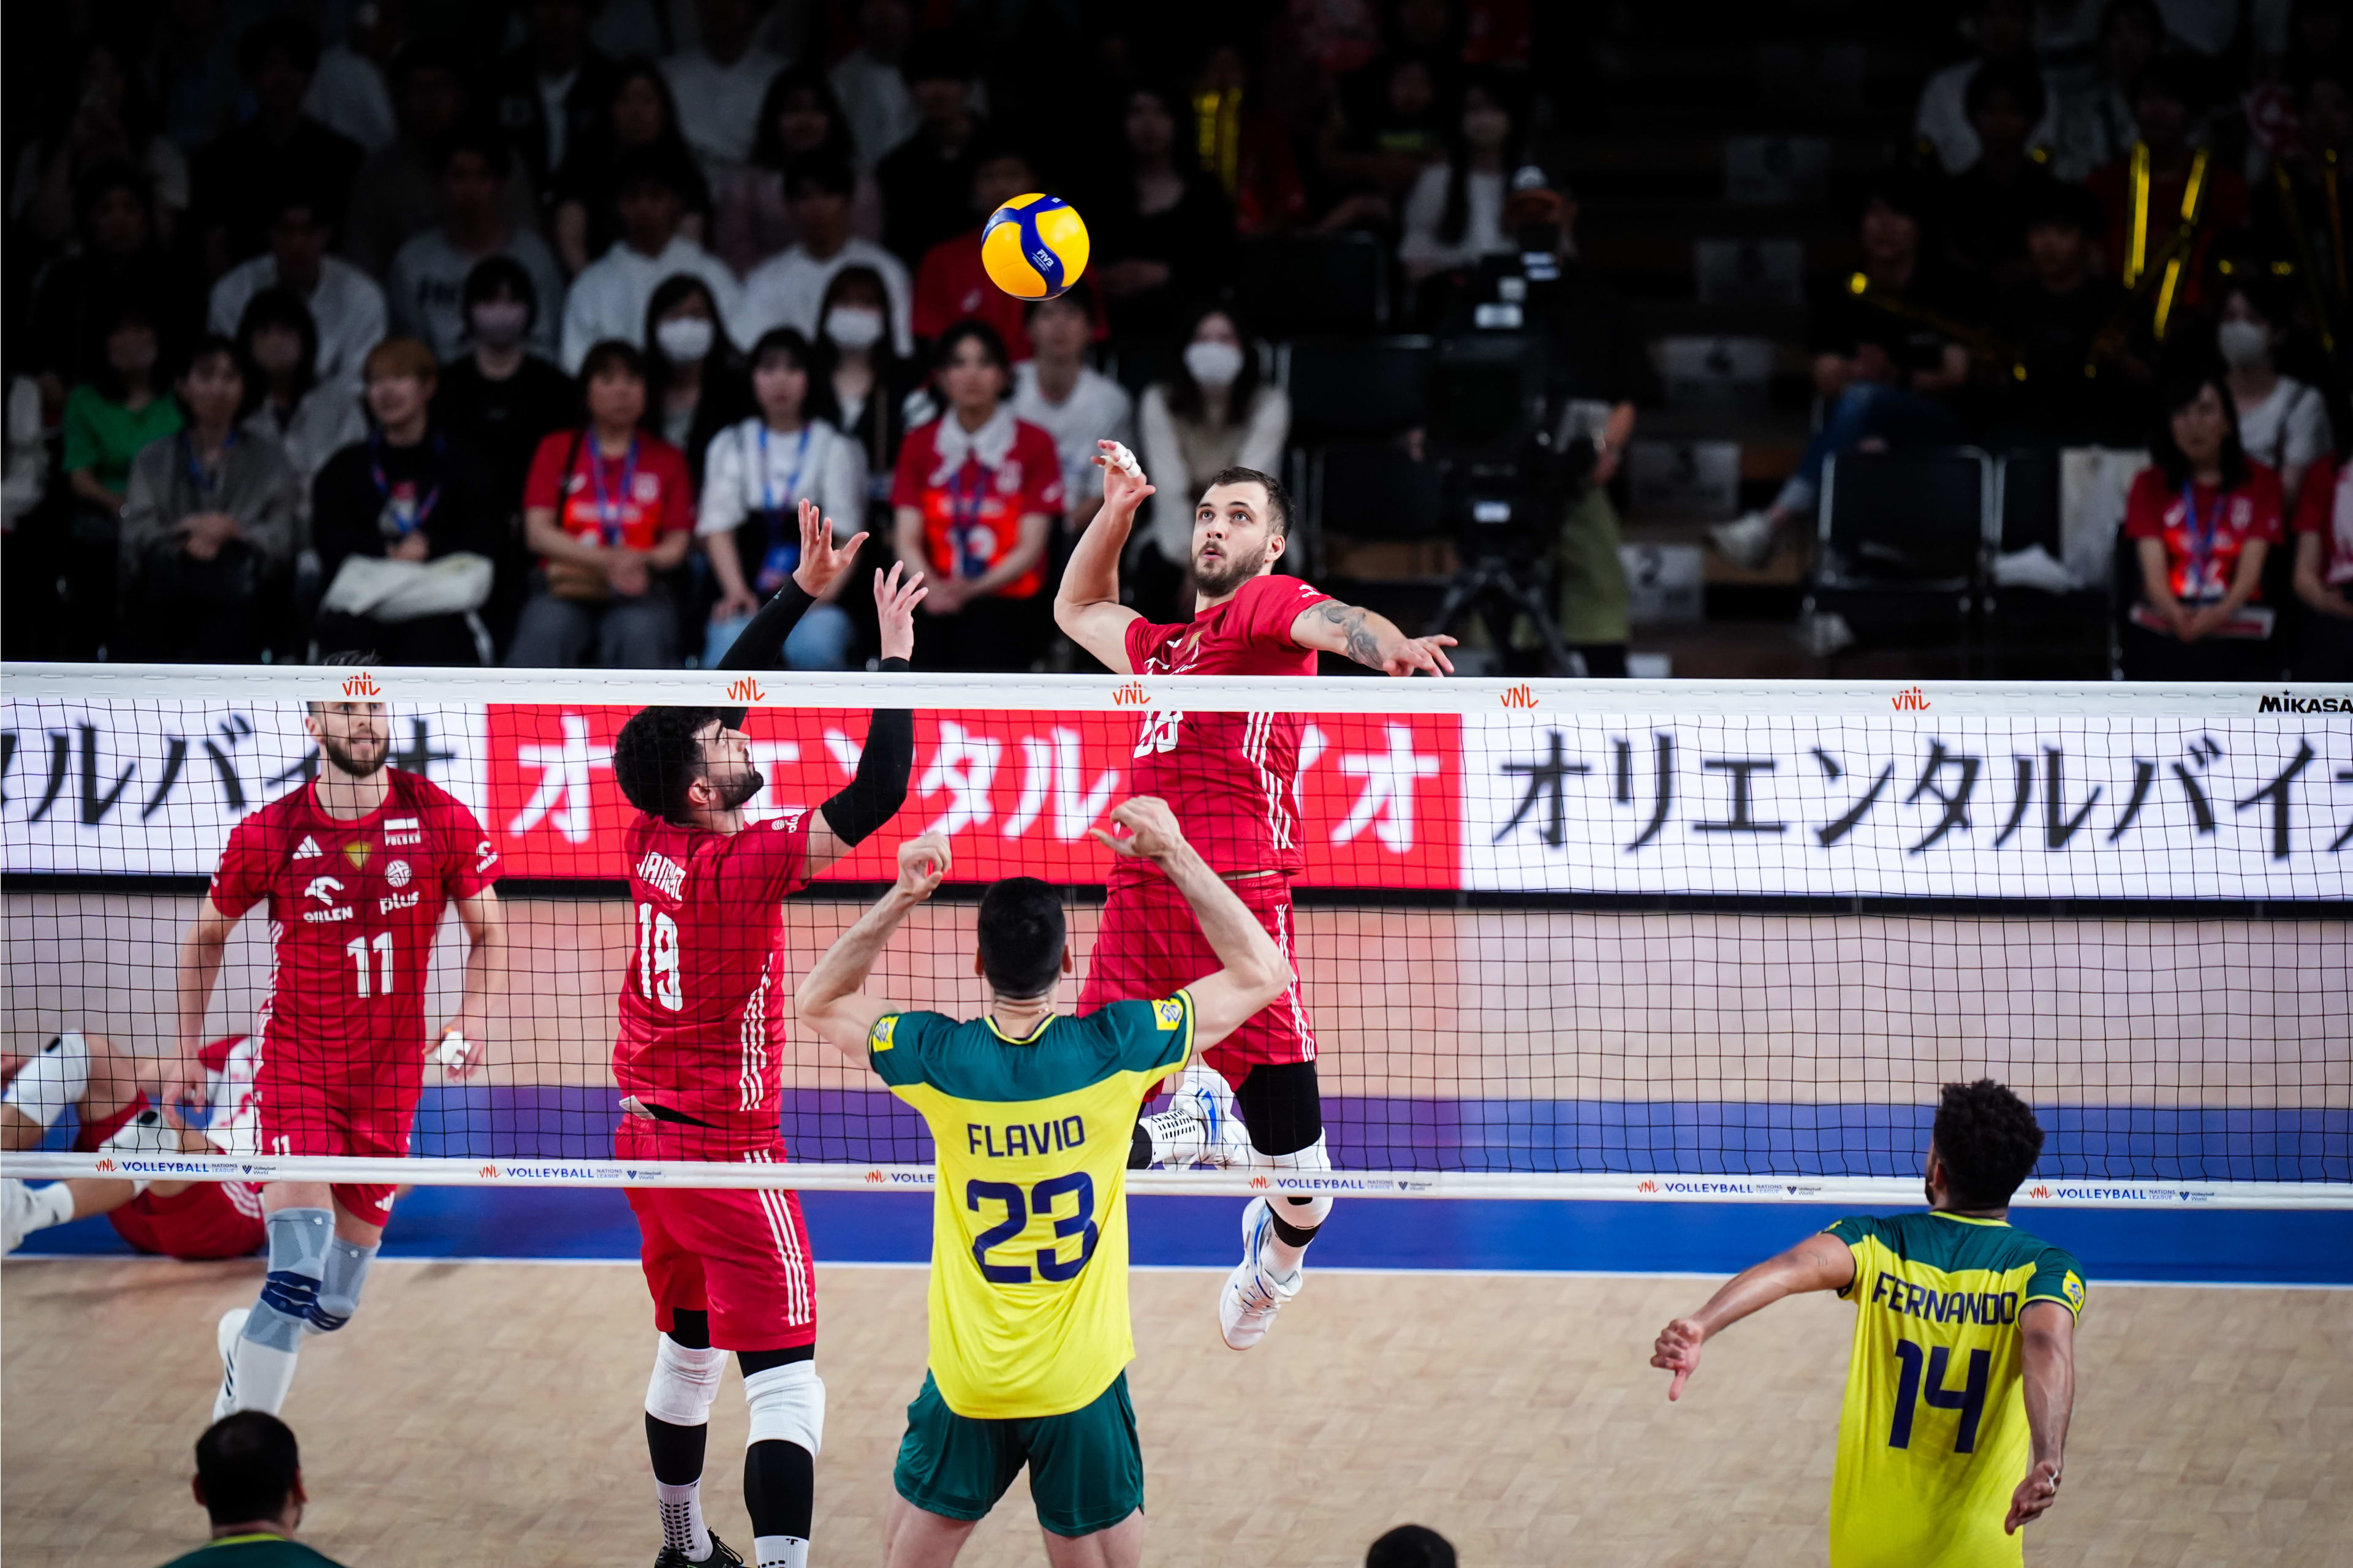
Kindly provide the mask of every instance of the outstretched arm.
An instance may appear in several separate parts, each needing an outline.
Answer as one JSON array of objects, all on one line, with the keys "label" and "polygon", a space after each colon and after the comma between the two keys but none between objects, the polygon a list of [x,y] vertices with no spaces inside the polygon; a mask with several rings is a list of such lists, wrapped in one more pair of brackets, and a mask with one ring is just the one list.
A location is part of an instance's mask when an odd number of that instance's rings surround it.
[{"label": "outstretched arm", "polygon": [[867,1064],[866,1042],[876,1022],[895,1008],[886,1001],[865,994],[862,989],[876,961],[893,932],[916,906],[926,900],[944,879],[951,864],[950,846],[943,835],[927,835],[902,845],[898,855],[899,877],[892,889],[828,950],[807,974],[796,993],[796,1006],[803,1022],[860,1067]]},{"label": "outstretched arm", "polygon": [[1650,1364],[1674,1373],[1667,1397],[1675,1401],[1699,1363],[1704,1341],[1719,1331],[1790,1294],[1846,1288],[1855,1277],[1852,1249],[1836,1237],[1825,1233],[1813,1236],[1787,1251],[1743,1271],[1719,1289],[1696,1315],[1672,1321],[1658,1337]]},{"label": "outstretched arm", "polygon": [[[807,875],[814,877],[888,823],[904,803],[913,751],[913,713],[908,710],[875,710],[852,781],[819,806],[818,819],[809,829]],[[912,656],[913,612],[928,593],[919,574],[902,582],[902,563],[894,563],[888,574],[875,573],[874,591],[881,630],[881,665],[884,670],[905,670]]]},{"label": "outstretched arm", "polygon": [[1443,635],[1416,638],[1407,637],[1395,624],[1370,610],[1328,599],[1299,613],[1291,628],[1291,639],[1300,647],[1341,654],[1366,667],[1394,676],[1407,676],[1421,670],[1436,677],[1452,673],[1452,667],[1443,649],[1455,646],[1456,639]]},{"label": "outstretched arm", "polygon": [[1126,832],[1124,837],[1097,828],[1093,835],[1118,855],[1148,858],[1165,874],[1191,908],[1221,968],[1187,986],[1194,1005],[1194,1044],[1197,1050],[1215,1045],[1280,996],[1290,978],[1289,963],[1258,920],[1184,838],[1173,811],[1158,797],[1138,796],[1113,810],[1111,820]]},{"label": "outstretched arm", "polygon": [[2027,1305],[2019,1319],[2022,1340],[2022,1390],[2031,1442],[2030,1471],[2015,1490],[2003,1528],[2010,1533],[2040,1516],[2056,1500],[2073,1395],[2073,1341],[2075,1323],[2073,1312],[2055,1300],[2041,1300]]},{"label": "outstretched arm", "polygon": [[[790,579],[753,617],[722,657],[718,668],[732,670],[769,670],[785,668],[784,644],[802,616],[853,563],[868,535],[862,531],[838,548],[834,545],[832,521],[823,518],[815,503],[804,498],[797,506],[801,557]],[[714,564],[724,552],[713,549]],[[739,568],[735,586],[741,587]]]},{"label": "outstretched arm", "polygon": [[1057,626],[1114,673],[1133,673],[1125,645],[1127,626],[1141,616],[1120,603],[1119,562],[1139,506],[1155,492],[1126,447],[1115,441],[1099,441],[1100,455],[1093,460],[1104,474],[1104,498],[1070,555],[1054,603]]}]

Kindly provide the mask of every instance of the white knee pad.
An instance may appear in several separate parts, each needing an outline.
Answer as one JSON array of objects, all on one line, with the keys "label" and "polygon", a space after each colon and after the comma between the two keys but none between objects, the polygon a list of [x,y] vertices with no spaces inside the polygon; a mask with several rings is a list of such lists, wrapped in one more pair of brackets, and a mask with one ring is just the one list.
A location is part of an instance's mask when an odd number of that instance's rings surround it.
[{"label": "white knee pad", "polygon": [[[1331,1193],[1302,1194],[1291,1193],[1272,1196],[1269,1201],[1276,1216],[1298,1229],[1313,1229],[1322,1225],[1330,1211],[1334,1201]],[[1317,1140],[1306,1148],[1281,1156],[1254,1155],[1253,1164],[1271,1169],[1313,1173],[1331,1171],[1325,1134],[1320,1134]]]},{"label": "white knee pad", "polygon": [[658,1335],[658,1354],[646,1395],[646,1413],[672,1426],[695,1426],[707,1425],[709,1411],[716,1394],[727,1352],[718,1348],[693,1349],[681,1344],[665,1333]]},{"label": "white knee pad", "polygon": [[86,1037],[79,1031],[68,1030],[45,1045],[41,1051],[35,1054],[11,1080],[0,1099],[45,1128],[53,1127],[68,1107],[78,1103],[88,1093],[91,1058]]},{"label": "white knee pad", "polygon": [[770,1439],[798,1445],[814,1456],[819,1452],[825,1415],[825,1387],[812,1361],[802,1361],[767,1369],[744,1379],[744,1391],[750,1415],[747,1446]]}]

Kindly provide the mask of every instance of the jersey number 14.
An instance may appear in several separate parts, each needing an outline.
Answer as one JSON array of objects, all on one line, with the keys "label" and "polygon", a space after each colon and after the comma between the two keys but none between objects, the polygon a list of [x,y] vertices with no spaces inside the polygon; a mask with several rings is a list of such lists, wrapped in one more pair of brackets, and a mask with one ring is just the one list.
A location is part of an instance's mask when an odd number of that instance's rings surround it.
[{"label": "jersey number 14", "polygon": [[1951,1350],[1944,1345],[1926,1349],[1910,1341],[1897,1340],[1894,1348],[1902,1367],[1889,1443],[1890,1447],[1909,1448],[1916,1403],[1923,1401],[1930,1407],[1961,1412],[1953,1450],[1957,1454],[1973,1453],[1985,1405],[1989,1380],[1990,1354],[1984,1349],[1969,1350],[1966,1382],[1957,1389],[1945,1386]]}]

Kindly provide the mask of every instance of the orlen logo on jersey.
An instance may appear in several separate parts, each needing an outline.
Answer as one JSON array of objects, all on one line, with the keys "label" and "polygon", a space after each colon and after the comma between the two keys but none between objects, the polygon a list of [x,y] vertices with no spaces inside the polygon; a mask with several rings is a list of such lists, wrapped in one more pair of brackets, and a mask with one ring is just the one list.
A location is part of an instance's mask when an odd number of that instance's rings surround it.
[{"label": "orlen logo on jersey", "polygon": [[368,673],[363,672],[346,678],[341,684],[341,694],[347,699],[360,698],[368,699],[379,698],[383,695],[382,690]]},{"label": "orlen logo on jersey", "polygon": [[1537,705],[1538,699],[1528,685],[1524,683],[1505,689],[1501,695],[1501,702],[1504,707],[1531,710]]},{"label": "orlen logo on jersey", "polygon": [[765,693],[756,679],[745,676],[731,682],[726,689],[726,696],[731,702],[748,703],[758,703],[765,700]]},{"label": "orlen logo on jersey", "polygon": [[1148,702],[1148,698],[1145,689],[1141,683],[1132,681],[1114,688],[1112,698],[1113,704],[1121,706],[1142,706]]},{"label": "orlen logo on jersey", "polygon": [[303,897],[316,900],[323,904],[332,904],[343,890],[343,885],[335,877],[323,875],[312,879],[305,889]]}]

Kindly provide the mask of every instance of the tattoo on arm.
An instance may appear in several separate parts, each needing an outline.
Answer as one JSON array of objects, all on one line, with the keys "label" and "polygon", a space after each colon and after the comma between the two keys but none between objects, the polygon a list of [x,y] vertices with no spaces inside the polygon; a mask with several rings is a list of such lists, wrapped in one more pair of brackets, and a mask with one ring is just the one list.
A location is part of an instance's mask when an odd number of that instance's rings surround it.
[{"label": "tattoo on arm", "polygon": [[1328,600],[1314,607],[1324,619],[1344,630],[1346,645],[1345,654],[1355,661],[1378,669],[1383,664],[1379,651],[1377,636],[1366,626],[1368,612],[1361,607],[1347,605],[1336,600]]}]

